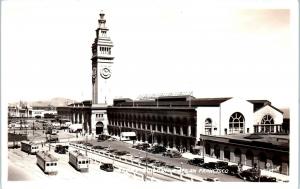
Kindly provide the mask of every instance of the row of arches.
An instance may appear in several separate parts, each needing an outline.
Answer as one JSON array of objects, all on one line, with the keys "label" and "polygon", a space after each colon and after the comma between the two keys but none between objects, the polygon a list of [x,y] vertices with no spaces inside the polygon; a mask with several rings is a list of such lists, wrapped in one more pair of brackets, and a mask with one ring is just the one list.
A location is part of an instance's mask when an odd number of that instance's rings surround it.
[{"label": "row of arches", "polygon": [[[227,133],[227,129],[225,134],[231,134],[241,133],[245,133],[244,126],[245,128],[245,118],[243,114],[239,112],[236,112],[232,114],[229,119],[229,132]],[[263,116],[260,126],[264,129],[261,129],[261,131],[263,131],[274,132],[273,125],[274,125],[274,121],[273,117],[269,114],[267,114]],[[211,118],[206,118],[205,121],[205,134],[210,135],[212,134],[212,129],[213,125],[212,122],[213,122]],[[254,130],[258,132],[258,129],[256,129]]]},{"label": "row of arches", "polygon": [[[261,169],[271,168],[276,172],[281,172],[282,161],[281,157],[277,154],[272,155],[272,156],[268,161],[267,154],[264,152],[260,152],[256,154],[250,149],[246,149],[248,150],[242,152],[240,148],[236,147],[237,148],[233,148],[229,146],[225,146],[221,148],[221,146],[217,144],[213,145],[207,144],[205,144],[205,153],[207,156],[211,156],[221,160],[233,162],[237,163],[241,163],[244,165],[251,166],[251,167],[256,163]],[[244,156],[243,160],[242,156]]]}]

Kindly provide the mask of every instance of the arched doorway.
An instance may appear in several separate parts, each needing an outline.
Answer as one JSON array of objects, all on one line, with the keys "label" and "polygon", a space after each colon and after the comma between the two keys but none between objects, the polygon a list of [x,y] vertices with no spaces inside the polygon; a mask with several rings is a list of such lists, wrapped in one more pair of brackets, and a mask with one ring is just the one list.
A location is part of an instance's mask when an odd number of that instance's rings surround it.
[{"label": "arched doorway", "polygon": [[279,155],[274,155],[272,159],[273,167],[272,168],[274,172],[281,173],[282,160],[281,159]]},{"label": "arched doorway", "polygon": [[211,153],[210,144],[206,143],[205,146],[205,154],[209,156],[211,155]]},{"label": "arched doorway", "polygon": [[241,163],[241,152],[239,148],[236,148],[234,152],[234,162],[237,163]]},{"label": "arched doorway", "polygon": [[259,166],[258,164],[259,168],[264,169],[266,168],[267,158],[265,154],[265,152],[264,154],[263,152],[259,154]]},{"label": "arched doorway", "polygon": [[104,128],[104,124],[101,122],[97,122],[96,125],[96,135],[103,134]]},{"label": "arched doorway", "polygon": [[220,146],[219,145],[215,145],[214,148],[214,154],[217,159],[221,158],[220,157]]},{"label": "arched doorway", "polygon": [[226,145],[224,148],[224,160],[226,161],[230,161],[230,151],[228,147]]},{"label": "arched doorway", "polygon": [[252,168],[254,161],[253,163],[254,159],[254,156],[251,150],[247,150],[246,155],[246,164],[247,166],[251,166]]}]

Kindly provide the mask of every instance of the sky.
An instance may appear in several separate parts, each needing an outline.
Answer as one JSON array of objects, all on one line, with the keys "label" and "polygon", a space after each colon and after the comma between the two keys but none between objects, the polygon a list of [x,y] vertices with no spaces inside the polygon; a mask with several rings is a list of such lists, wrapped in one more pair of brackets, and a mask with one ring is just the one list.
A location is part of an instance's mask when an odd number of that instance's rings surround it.
[{"label": "sky", "polygon": [[98,26],[99,13],[102,9],[106,13],[106,26],[110,29],[108,33],[114,44],[111,54],[115,56],[114,64],[112,68],[112,92],[114,97],[123,97],[136,98],[141,95],[146,94],[193,91],[193,96],[200,98],[211,97],[241,97],[247,99],[266,99],[272,101],[274,106],[287,107],[298,101],[298,62],[296,58],[293,12],[289,3],[262,3],[262,1],[246,4],[236,3],[200,3],[192,0],[140,1],[136,0],[122,1],[118,0],[86,1],[77,0],[61,1],[31,1],[6,0],[2,2],[1,29],[1,66],[2,94],[8,102],[42,100],[48,100],[55,97],[63,97],[77,101],[91,99],[92,85],[91,46],[95,37],[95,30]]}]

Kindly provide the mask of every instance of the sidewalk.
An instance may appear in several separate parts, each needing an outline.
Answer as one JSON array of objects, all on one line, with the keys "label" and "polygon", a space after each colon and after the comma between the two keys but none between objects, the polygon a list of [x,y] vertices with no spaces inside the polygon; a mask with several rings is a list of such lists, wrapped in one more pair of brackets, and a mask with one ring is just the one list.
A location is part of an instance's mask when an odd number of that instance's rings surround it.
[{"label": "sidewalk", "polygon": [[[277,180],[286,181],[290,180],[289,179],[289,176],[278,173],[277,173],[270,171],[265,170],[261,170],[261,175],[276,177]],[[189,159],[198,158],[202,158],[203,156],[191,154],[187,152],[182,154],[183,157]],[[219,159],[214,158],[205,156],[204,161],[205,163],[209,162],[213,162],[220,161]],[[243,170],[249,169],[252,168],[252,167],[244,165],[243,166]],[[236,163],[228,162],[229,165],[237,165]]]}]

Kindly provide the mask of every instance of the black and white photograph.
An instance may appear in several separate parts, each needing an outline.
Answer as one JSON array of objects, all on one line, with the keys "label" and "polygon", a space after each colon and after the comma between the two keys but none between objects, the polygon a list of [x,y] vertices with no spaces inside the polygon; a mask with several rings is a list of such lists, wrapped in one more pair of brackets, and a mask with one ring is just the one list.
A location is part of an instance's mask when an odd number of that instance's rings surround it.
[{"label": "black and white photograph", "polygon": [[175,0],[123,0],[68,0],[64,1],[38,0],[2,0],[1,5],[1,182],[3,188],[49,188],[65,186],[71,188],[96,187],[110,188],[197,187],[252,187],[298,188],[299,98],[299,18],[298,1],[264,0],[260,1],[238,0],[217,1]]}]

